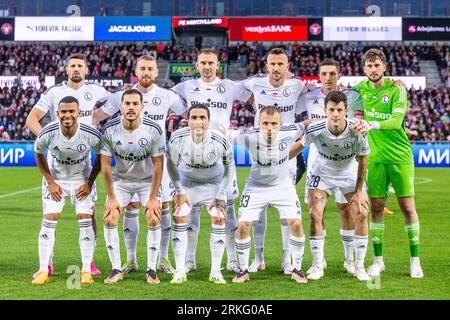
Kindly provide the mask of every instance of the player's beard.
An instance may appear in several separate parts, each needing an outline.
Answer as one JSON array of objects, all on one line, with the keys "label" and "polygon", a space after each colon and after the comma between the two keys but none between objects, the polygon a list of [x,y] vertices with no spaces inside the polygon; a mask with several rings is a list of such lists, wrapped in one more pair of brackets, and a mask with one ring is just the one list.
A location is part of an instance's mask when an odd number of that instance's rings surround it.
[{"label": "player's beard", "polygon": [[83,80],[81,76],[77,75],[75,75],[70,78],[71,82],[75,83],[79,83]]},{"label": "player's beard", "polygon": [[272,72],[271,77],[274,81],[280,81],[282,78],[282,74],[280,73],[273,73]]},{"label": "player's beard", "polygon": [[370,81],[374,83],[377,83],[382,79],[383,75],[378,76],[380,77],[373,79],[375,78],[369,77],[369,79]]},{"label": "player's beard", "polygon": [[150,77],[143,77],[139,79],[139,83],[143,88],[147,88],[151,86],[152,86],[153,82],[153,79]]},{"label": "player's beard", "polygon": [[66,118],[61,121],[64,128],[69,129],[76,123],[76,119],[71,117],[72,118]]}]

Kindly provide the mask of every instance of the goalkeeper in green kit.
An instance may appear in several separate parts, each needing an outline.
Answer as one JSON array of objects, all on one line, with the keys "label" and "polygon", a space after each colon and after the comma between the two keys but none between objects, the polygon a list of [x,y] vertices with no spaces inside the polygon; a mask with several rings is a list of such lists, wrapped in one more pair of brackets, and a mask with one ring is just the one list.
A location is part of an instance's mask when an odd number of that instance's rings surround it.
[{"label": "goalkeeper in green kit", "polygon": [[363,134],[368,131],[369,144],[371,149],[368,160],[367,186],[371,204],[371,215],[370,232],[374,249],[374,263],[368,268],[367,273],[371,276],[378,277],[385,268],[383,257],[384,218],[383,211],[388,193],[389,183],[393,186],[400,208],[404,215],[406,231],[409,239],[410,253],[410,274],[412,278],[423,278],[423,273],[419,258],[419,242],[420,232],[419,221],[414,202],[414,163],[411,146],[405,131],[404,119],[407,108],[407,90],[402,86],[394,85],[393,81],[384,77],[386,69],[386,58],[383,52],[377,49],[370,49],[363,56],[364,71],[369,80],[358,83],[353,89],[359,92],[364,106],[364,119],[357,122],[353,127]]}]

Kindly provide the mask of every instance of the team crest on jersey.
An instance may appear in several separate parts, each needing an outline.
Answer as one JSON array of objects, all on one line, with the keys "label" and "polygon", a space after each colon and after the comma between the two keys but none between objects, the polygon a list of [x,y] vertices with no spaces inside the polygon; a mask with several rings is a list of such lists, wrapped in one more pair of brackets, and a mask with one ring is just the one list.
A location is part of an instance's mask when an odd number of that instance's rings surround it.
[{"label": "team crest on jersey", "polygon": [[285,90],[284,88],[282,92],[283,96],[288,97],[291,95],[291,90],[287,88]]},{"label": "team crest on jersey", "polygon": [[223,85],[219,85],[216,90],[217,90],[217,92],[221,94],[225,93],[226,90],[224,86]]},{"label": "team crest on jersey", "polygon": [[353,143],[350,141],[345,141],[344,144],[344,148],[347,149],[352,149],[353,147]]},{"label": "team crest on jersey", "polygon": [[386,95],[385,94],[382,98],[382,100],[383,104],[387,104],[389,101],[389,97]]},{"label": "team crest on jersey", "polygon": [[93,97],[91,93],[90,92],[86,92],[84,95],[85,100],[90,101],[91,101]]},{"label": "team crest on jersey", "polygon": [[81,153],[85,151],[86,151],[87,148],[86,145],[83,144],[79,144],[77,147],[77,151]]},{"label": "team crest on jersey", "polygon": [[216,156],[215,152],[211,152],[207,154],[208,161],[209,160],[213,160]]},{"label": "team crest on jersey", "polygon": [[287,147],[287,143],[286,142],[282,142],[281,144],[280,142],[279,149],[280,151],[284,151]]},{"label": "team crest on jersey", "polygon": [[140,140],[139,138],[138,145],[141,147],[146,147],[148,144],[148,140],[145,138],[141,138]]},{"label": "team crest on jersey", "polygon": [[161,104],[161,99],[158,97],[154,97],[152,101],[153,105],[158,106]]}]

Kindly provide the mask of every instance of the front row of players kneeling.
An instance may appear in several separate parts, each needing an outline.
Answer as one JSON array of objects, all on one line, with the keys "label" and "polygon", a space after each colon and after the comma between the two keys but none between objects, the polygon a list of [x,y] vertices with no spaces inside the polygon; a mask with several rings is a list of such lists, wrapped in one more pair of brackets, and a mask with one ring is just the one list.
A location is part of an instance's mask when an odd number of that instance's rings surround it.
[{"label": "front row of players kneeling", "polygon": [[[80,229],[79,239],[82,261],[81,284],[94,283],[90,270],[95,246],[95,237],[90,216],[93,212],[95,180],[101,169],[107,196],[104,211],[104,237],[113,270],[103,282],[111,284],[123,279],[121,264],[118,224],[121,212],[136,195],[144,209],[148,227],[147,240],[147,282],[154,285],[160,282],[156,270],[161,238],[161,183],[166,165],[168,174],[175,188],[172,236],[173,251],[176,267],[171,283],[180,284],[187,281],[186,256],[188,241],[187,229],[190,212],[206,206],[212,222],[210,241],[211,267],[209,281],[218,284],[226,283],[221,271],[222,257],[225,251],[227,210],[230,186],[236,186],[232,143],[243,145],[249,150],[252,161],[252,167],[240,200],[238,226],[236,233],[236,252],[239,266],[232,282],[241,283],[249,280],[250,228],[268,206],[276,207],[281,219],[287,221],[291,231],[289,242],[293,264],[291,279],[300,284],[323,277],[324,241],[322,218],[328,196],[333,193],[345,197],[355,224],[356,260],[353,273],[358,280],[370,280],[363,265],[368,243],[368,198],[364,187],[369,149],[367,138],[354,130],[353,120],[346,119],[347,99],[343,92],[331,91],[324,100],[327,119],[315,122],[311,120],[282,127],[280,113],[276,107],[263,107],[260,112],[259,128],[244,130],[209,130],[209,109],[202,105],[193,105],[188,112],[188,126],[173,133],[166,147],[164,133],[155,122],[141,117],[143,98],[139,91],[130,89],[123,94],[121,102],[122,116],[108,122],[101,133],[77,121],[80,114],[77,98],[63,97],[58,106],[58,120],[45,127],[35,141],[35,155],[38,166],[43,175],[43,205],[44,217],[39,237],[39,251],[40,269],[32,284],[40,285],[48,282],[48,262],[53,250],[57,221],[69,196],[75,208]],[[305,237],[301,221],[301,209],[289,163],[307,145],[313,143],[321,156],[313,165],[307,187],[311,218],[310,241],[314,264],[306,278],[302,271]],[[97,156],[92,168],[89,155],[92,148]],[[112,158],[114,154],[117,168],[112,172]],[[47,161],[43,155],[48,150]]]}]

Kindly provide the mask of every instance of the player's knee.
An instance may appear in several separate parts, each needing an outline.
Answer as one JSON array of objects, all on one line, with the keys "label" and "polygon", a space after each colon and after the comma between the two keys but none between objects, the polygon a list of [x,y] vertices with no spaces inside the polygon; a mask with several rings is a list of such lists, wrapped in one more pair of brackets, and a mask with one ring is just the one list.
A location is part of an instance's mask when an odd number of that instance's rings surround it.
[{"label": "player's knee", "polygon": [[251,224],[250,222],[240,222],[238,226],[237,235],[239,239],[242,239],[247,237],[249,233]]},{"label": "player's knee", "polygon": [[59,218],[60,214],[58,213],[52,213],[50,214],[46,214],[44,215],[44,219],[52,221],[57,221]]},{"label": "player's knee", "polygon": [[147,225],[150,227],[154,227],[153,228],[159,225],[160,223],[160,221],[158,219],[155,215],[150,215],[150,214],[146,216],[147,221]]},{"label": "player's knee", "polygon": [[320,212],[316,210],[310,210],[310,217],[312,222],[316,224],[322,224],[322,220],[323,214]]},{"label": "player's knee", "polygon": [[300,231],[302,227],[301,220],[299,219],[290,219],[292,220],[288,220],[287,222],[289,225],[291,229],[291,230]]},{"label": "player's knee", "polygon": [[162,205],[162,209],[164,210],[169,208],[169,203],[167,202],[163,202]]},{"label": "player's knee", "polygon": [[111,216],[106,217],[104,221],[104,225],[107,227],[114,227],[118,225],[118,218],[116,218],[110,215]]},{"label": "player's knee", "polygon": [[360,225],[366,223],[367,223],[368,215],[368,210],[367,210],[363,208],[360,210],[356,211],[355,219],[358,224]]},{"label": "player's knee", "polygon": [[216,217],[211,217],[211,220],[212,224],[220,225],[224,225],[225,224],[225,220],[224,218]]},{"label": "player's knee", "polygon": [[92,219],[92,215],[88,214],[77,214],[77,220]]},{"label": "player's knee", "polygon": [[184,224],[188,222],[188,217],[186,216],[175,216],[173,217],[174,223],[179,224]]},{"label": "player's knee", "polygon": [[139,203],[131,202],[133,203],[129,203],[126,207],[126,210],[131,210],[129,211],[139,209]]}]

